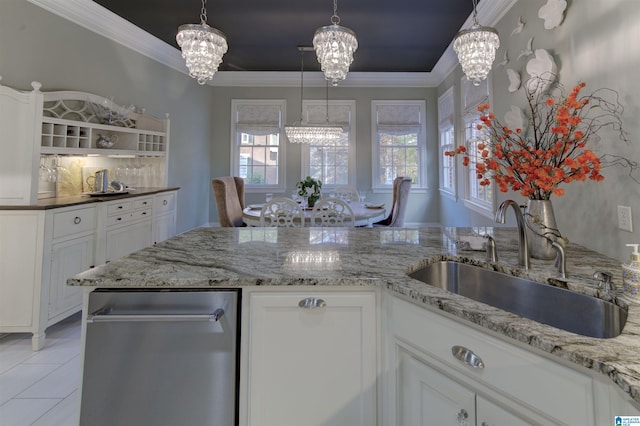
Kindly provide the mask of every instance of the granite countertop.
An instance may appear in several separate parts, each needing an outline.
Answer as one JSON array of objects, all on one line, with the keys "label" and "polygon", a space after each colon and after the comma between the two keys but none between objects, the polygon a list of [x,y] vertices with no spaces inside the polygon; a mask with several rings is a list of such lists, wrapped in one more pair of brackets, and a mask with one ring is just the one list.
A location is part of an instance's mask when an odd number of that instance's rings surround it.
[{"label": "granite countertop", "polygon": [[[621,267],[618,261],[573,244],[567,248],[567,279],[560,278],[551,261],[532,260],[530,271],[518,268],[517,232],[514,228],[433,228],[416,229],[394,228],[199,228],[80,274],[68,281],[70,285],[90,286],[106,288],[131,288],[271,286],[305,285],[332,286],[380,286],[434,310],[441,310],[486,329],[575,364],[588,368],[608,377],[640,404],[640,336],[640,304],[626,303],[619,290],[606,294],[597,288],[592,275],[596,269],[613,273],[616,286],[621,289]],[[610,339],[589,338],[535,322],[423,283],[408,277],[407,273],[437,260],[459,260],[606,299],[627,308],[629,315],[622,334]],[[499,263],[487,264],[484,252],[462,251],[454,243],[462,235],[472,235],[477,232],[493,233],[498,249]]]},{"label": "granite countertop", "polygon": [[129,189],[129,192],[120,194],[114,193],[112,195],[100,196],[94,196],[86,194],[63,197],[47,198],[38,200],[36,204],[30,205],[0,205],[0,210],[44,210],[101,202],[117,200],[121,199],[151,195],[164,192],[178,190],[180,187],[170,187],[166,188],[154,187]]}]

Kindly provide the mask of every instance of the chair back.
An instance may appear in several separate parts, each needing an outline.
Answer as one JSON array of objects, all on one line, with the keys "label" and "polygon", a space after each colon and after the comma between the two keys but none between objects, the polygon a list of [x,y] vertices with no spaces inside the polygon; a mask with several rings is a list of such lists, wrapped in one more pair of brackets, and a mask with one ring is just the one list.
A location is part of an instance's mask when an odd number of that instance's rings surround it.
[{"label": "chair back", "polygon": [[239,177],[226,176],[212,179],[212,186],[218,211],[219,221],[221,227],[240,227],[244,225],[242,212],[245,206],[244,191],[244,180]]},{"label": "chair back", "polygon": [[261,211],[260,220],[260,225],[264,227],[304,227],[304,214],[302,209],[294,200],[282,197],[275,197],[264,205]]},{"label": "chair back", "polygon": [[316,202],[311,213],[311,226],[332,227],[340,227],[355,226],[355,215],[349,204],[340,198],[324,198]]},{"label": "chair back", "polygon": [[391,210],[388,216],[383,220],[374,224],[374,226],[397,227],[402,227],[404,224],[404,217],[406,213],[406,210],[412,179],[408,177],[395,177],[393,185],[393,198]]},{"label": "chair back", "polygon": [[335,197],[347,201],[347,202],[351,201],[358,202],[359,200],[359,194],[356,189],[352,186],[349,185],[337,186],[332,192],[335,193]]}]

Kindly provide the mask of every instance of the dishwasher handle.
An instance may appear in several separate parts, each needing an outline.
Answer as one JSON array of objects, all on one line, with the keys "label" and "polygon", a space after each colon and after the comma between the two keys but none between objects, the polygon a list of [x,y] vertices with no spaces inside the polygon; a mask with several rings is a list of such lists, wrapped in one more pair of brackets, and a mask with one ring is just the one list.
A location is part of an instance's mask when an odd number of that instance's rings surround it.
[{"label": "dishwasher handle", "polygon": [[191,321],[205,321],[218,322],[225,313],[224,309],[219,308],[208,314],[153,314],[149,315],[145,314],[110,314],[111,309],[107,307],[99,310],[87,315],[87,323],[104,322],[162,322]]}]

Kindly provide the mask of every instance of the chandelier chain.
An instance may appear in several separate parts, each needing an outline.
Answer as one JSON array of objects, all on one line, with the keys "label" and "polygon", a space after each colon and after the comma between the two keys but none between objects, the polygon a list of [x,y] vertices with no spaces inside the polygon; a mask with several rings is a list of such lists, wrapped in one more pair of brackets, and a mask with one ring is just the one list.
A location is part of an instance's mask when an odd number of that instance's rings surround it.
[{"label": "chandelier chain", "polygon": [[479,23],[477,17],[477,0],[473,0],[473,23],[475,26],[479,26]]},{"label": "chandelier chain", "polygon": [[300,121],[301,125],[304,120],[303,109],[303,102],[304,96],[303,98],[304,82],[304,50],[300,48],[301,56],[301,89],[300,94],[301,92],[300,99]]},{"label": "chandelier chain", "polygon": [[202,6],[200,15],[201,25],[206,25],[207,18],[206,5],[206,0],[202,0]]},{"label": "chandelier chain", "polygon": [[340,21],[340,18],[337,13],[337,0],[333,0],[333,14],[331,18],[331,23],[334,25],[339,25]]}]

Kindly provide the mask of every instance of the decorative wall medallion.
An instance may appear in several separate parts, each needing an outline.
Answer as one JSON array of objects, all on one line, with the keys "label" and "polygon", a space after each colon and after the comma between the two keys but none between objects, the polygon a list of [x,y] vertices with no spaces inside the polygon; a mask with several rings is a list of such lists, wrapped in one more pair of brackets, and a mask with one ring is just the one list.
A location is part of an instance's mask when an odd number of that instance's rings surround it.
[{"label": "decorative wall medallion", "polygon": [[526,48],[521,50],[520,53],[517,58],[516,61],[520,60],[523,57],[527,57],[533,54],[532,45],[534,37],[532,37],[528,40]]},{"label": "decorative wall medallion", "polygon": [[527,89],[532,92],[545,91],[555,79],[557,70],[557,67],[553,58],[545,49],[535,49],[535,57],[528,61],[526,66],[526,70],[530,77],[531,77],[527,84]]},{"label": "decorative wall medallion", "polygon": [[505,113],[504,122],[508,128],[515,132],[519,128],[523,133],[526,131],[525,127],[527,122],[526,118],[522,109],[517,106],[512,105],[507,113]]},{"label": "decorative wall medallion", "polygon": [[506,50],[505,49],[503,60],[497,64],[504,67],[509,61],[508,55],[508,51]]},{"label": "decorative wall medallion", "polygon": [[521,83],[521,79],[520,74],[516,71],[510,68],[506,70],[509,81],[508,92],[512,93],[516,91],[520,88]]},{"label": "decorative wall medallion", "polygon": [[517,34],[519,34],[523,31],[525,24],[523,20],[521,15],[519,18],[519,20],[516,26],[513,30],[511,34],[511,36],[513,36]]},{"label": "decorative wall medallion", "polygon": [[539,17],[544,20],[544,28],[548,30],[556,27],[560,25],[563,20],[564,16],[563,14],[567,6],[567,2],[564,0],[548,0],[546,4],[539,9],[538,14]]}]

